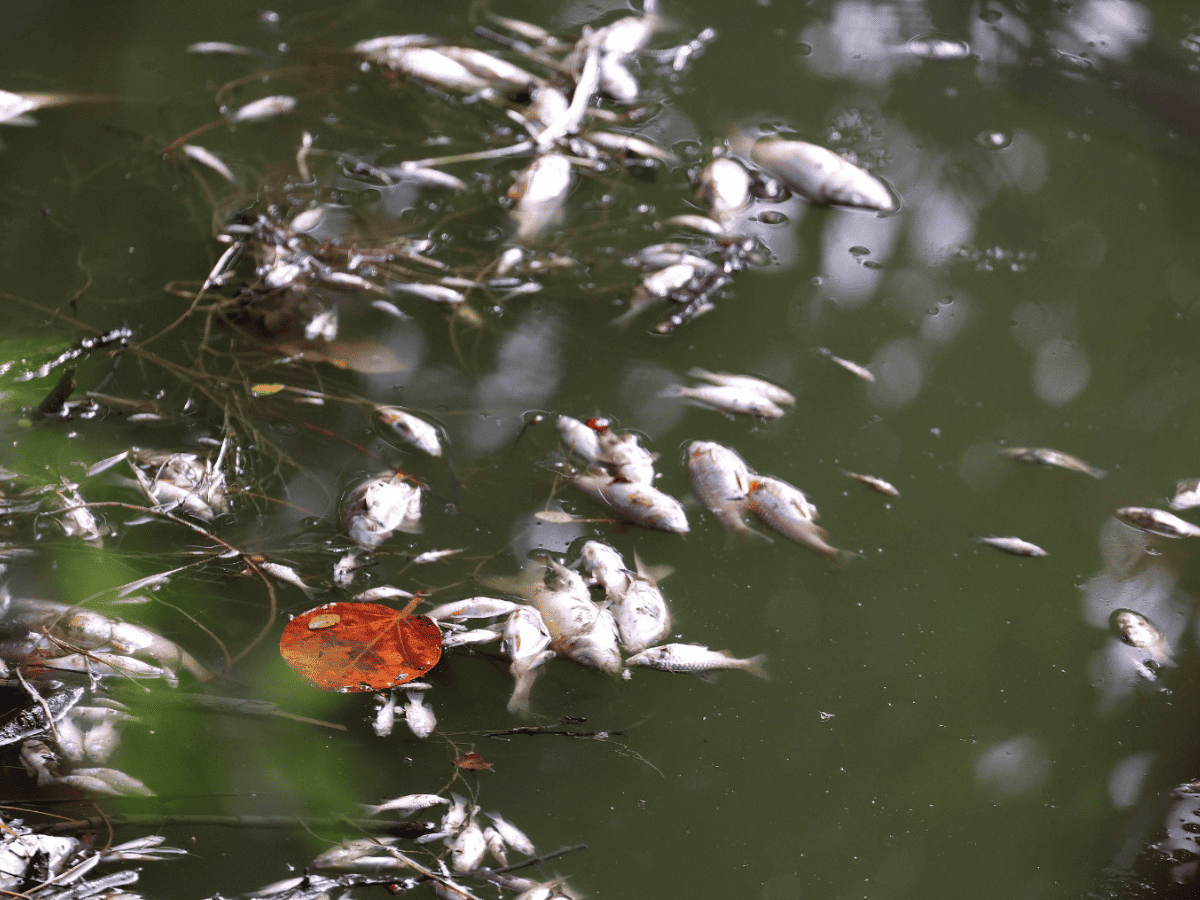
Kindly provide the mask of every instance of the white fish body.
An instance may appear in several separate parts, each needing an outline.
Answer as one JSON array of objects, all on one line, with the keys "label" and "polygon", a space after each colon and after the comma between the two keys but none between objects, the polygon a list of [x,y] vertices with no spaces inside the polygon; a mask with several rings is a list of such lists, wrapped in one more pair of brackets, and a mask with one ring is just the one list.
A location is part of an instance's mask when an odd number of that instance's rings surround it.
[{"label": "white fish body", "polygon": [[397,407],[384,406],[376,408],[381,420],[406,442],[425,454],[436,458],[441,456],[443,451],[437,428],[425,420]]},{"label": "white fish body", "polygon": [[710,384],[691,386],[672,384],[660,391],[659,397],[678,397],[690,400],[721,412],[737,415],[746,415],[769,419],[778,418],[784,416],[784,410],[759,392],[738,386]]},{"label": "white fish body", "polygon": [[297,104],[296,98],[284,95],[272,95],[249,103],[228,114],[227,118],[233,123],[240,123],[255,122],[290,113],[294,110]]},{"label": "white fish body", "polygon": [[1129,525],[1145,532],[1172,538],[1200,537],[1200,527],[1164,511],[1151,508],[1126,507],[1116,510],[1117,518]]},{"label": "white fish body", "polygon": [[817,511],[800,490],[785,482],[768,476],[756,476],[751,483],[745,507],[752,512],[768,527],[787,538],[808,548],[819,555],[832,560],[844,556],[842,551],[827,543],[827,530],[816,525]]},{"label": "white fish body", "polygon": [[1136,648],[1148,651],[1156,661],[1168,665],[1176,665],[1170,654],[1170,648],[1163,634],[1143,616],[1131,610],[1120,610],[1113,619],[1123,641]]},{"label": "white fish body", "polygon": [[540,614],[552,641],[551,646],[558,650],[563,641],[590,628],[594,623],[599,611],[591,599],[586,586],[578,574],[550,561],[550,566],[555,572],[554,584],[548,585],[538,582],[533,584],[530,590],[531,599]]},{"label": "white fish body", "polygon": [[865,381],[873,384],[876,380],[876,376],[867,368],[853,361],[836,356],[826,349],[822,349],[822,353],[844,369]]},{"label": "white fish body", "polygon": [[727,232],[723,224],[709,217],[693,214],[683,214],[671,217],[664,221],[668,224],[686,230],[712,237],[721,237]]},{"label": "white fish body", "polygon": [[857,481],[865,486],[885,495],[894,497],[898,497],[900,494],[899,490],[889,482],[876,476],[858,473],[842,470],[844,475]]},{"label": "white fish body", "polygon": [[375,695],[379,706],[372,724],[373,731],[379,737],[386,737],[391,734],[396,717],[395,708],[396,702],[395,691],[389,691]]},{"label": "white fish body", "polygon": [[694,492],[703,505],[716,515],[728,532],[747,536],[758,534],[746,525],[743,517],[751,484],[754,474],[739,454],[729,448],[714,442],[696,441],[689,445],[687,452],[687,468]]},{"label": "white fish body", "polygon": [[613,613],[608,609],[600,609],[590,626],[553,644],[555,650],[561,655],[565,656],[582,665],[599,670],[611,675],[619,674],[622,668],[619,630]]},{"label": "white fish body", "polygon": [[572,179],[571,164],[567,157],[557,152],[548,152],[540,155],[519,175],[508,196],[514,201],[512,215],[517,225],[516,241],[526,243],[537,238],[558,218],[559,211],[568,194]]},{"label": "white fish body", "polygon": [[532,687],[541,665],[556,655],[550,648],[551,636],[539,612],[532,607],[522,606],[505,621],[502,639],[502,651],[511,661],[509,671],[515,682],[514,690],[507,707],[510,712],[525,713],[529,712],[529,700]]},{"label": "white fish body", "polygon": [[815,203],[841,205],[888,212],[896,208],[892,195],[878,179],[829,150],[811,143],[773,138],[763,138],[754,143],[751,153],[753,160],[791,188]]},{"label": "white fish body", "polygon": [[796,401],[795,396],[783,388],[765,380],[754,376],[739,374],[711,372],[699,367],[692,367],[688,372],[689,377],[708,381],[713,384],[739,387],[757,392],[776,404],[781,405],[793,406]]},{"label": "white fish body", "polygon": [[489,53],[473,48],[450,46],[441,46],[436,49],[447,57],[460,63],[474,74],[493,82],[501,82],[520,87],[531,87],[542,82],[541,79],[513,64]]},{"label": "white fish body", "polygon": [[510,823],[498,812],[488,812],[484,814],[494,823],[494,827],[507,845],[523,855],[532,857],[537,855],[536,847],[528,837],[518,828]]},{"label": "white fish body", "polygon": [[230,182],[236,184],[237,180],[232,171],[223,160],[211,151],[197,145],[185,143],[179,149],[190,159],[213,170]]},{"label": "white fish body", "polygon": [[484,90],[490,86],[491,81],[476,74],[460,62],[448,56],[438,48],[415,46],[404,46],[392,44],[378,52],[362,52],[374,61],[414,79],[447,89],[469,93]]},{"label": "white fish body", "polygon": [[763,678],[768,677],[763,666],[766,660],[765,654],[745,659],[736,658],[728,651],[715,651],[698,644],[667,644],[645,650],[627,659],[627,665],[646,667],[674,673],[701,673],[715,670],[739,669]]},{"label": "white fish body", "polygon": [[620,58],[612,54],[605,54],[600,57],[598,63],[599,77],[598,86],[601,91],[619,103],[630,104],[636,102],[640,91],[636,78]]},{"label": "white fish body", "polygon": [[802,518],[812,521],[821,517],[817,508],[800,489],[780,479],[770,476],[755,475],[749,486],[749,494],[760,507],[772,506],[781,510],[780,515],[798,514]]},{"label": "white fish body", "polygon": [[686,513],[679,501],[649,485],[619,481],[603,475],[581,474],[573,477],[571,483],[587,496],[605,506],[620,518],[642,527],[660,530],[678,534],[686,534],[689,530]]},{"label": "white fish body", "polygon": [[436,718],[431,708],[425,705],[423,694],[417,691],[406,691],[406,701],[404,707],[404,714],[407,725],[415,736],[422,739],[429,737],[436,727]]},{"label": "white fish body", "polygon": [[447,619],[491,618],[509,614],[523,607],[523,604],[503,599],[481,596],[445,603],[423,614],[435,620]]},{"label": "white fish body", "polygon": [[445,304],[453,306],[465,302],[465,295],[461,292],[442,285],[417,282],[401,282],[392,281],[387,284],[391,290],[413,295],[432,302]]},{"label": "white fish body", "polygon": [[656,456],[640,445],[636,436],[632,433],[618,434],[611,430],[607,430],[598,435],[601,451],[596,461],[606,467],[611,474],[622,481],[637,484],[651,484],[655,478],[654,463]]},{"label": "white fish body", "polygon": [[646,139],[632,135],[608,132],[591,132],[586,135],[587,140],[598,147],[608,150],[629,153],[649,159],[655,159],[669,163],[676,163],[680,160],[675,154]]},{"label": "white fish body", "polygon": [[564,94],[556,88],[548,86],[543,86],[535,89],[531,95],[531,101],[526,110],[526,117],[530,122],[543,128],[556,122],[567,114],[570,102]]},{"label": "white fish body", "polygon": [[671,626],[671,617],[665,598],[653,580],[634,574],[627,589],[617,595],[610,607],[618,628],[621,646],[629,653],[637,653],[659,642],[669,634]]},{"label": "white fish body", "polygon": [[633,573],[626,567],[623,557],[614,547],[599,541],[587,541],[581,549],[580,561],[583,569],[589,576],[589,583],[603,587],[607,593],[617,594],[627,589],[630,585]]},{"label": "white fish body", "polygon": [[978,537],[979,541],[1009,554],[1030,557],[1042,557],[1048,555],[1047,551],[1037,545],[1014,536],[1006,537]]},{"label": "white fish body", "polygon": [[601,448],[598,433],[584,422],[565,415],[560,415],[557,420],[557,428],[563,444],[569,453],[585,461],[590,464],[595,463],[601,452]]},{"label": "white fish body", "polygon": [[495,627],[460,631],[444,634],[442,641],[443,650],[458,647],[474,646],[495,641],[501,639],[501,631]]},{"label": "white fish body", "polygon": [[1170,504],[1173,509],[1182,510],[1200,506],[1200,479],[1186,479],[1178,482]]},{"label": "white fish body", "polygon": [[343,516],[352,540],[369,549],[375,548],[397,531],[415,533],[420,530],[420,510],[421,492],[419,486],[409,483],[400,474],[385,473],[369,479],[357,486],[348,496],[343,506]]},{"label": "white fish body", "polygon": [[1107,474],[1105,471],[1092,466],[1075,456],[1049,448],[1012,447],[1001,449],[1003,454],[1017,461],[1060,468],[1085,474],[1095,478],[1102,478]]},{"label": "white fish body", "polygon": [[502,867],[508,866],[508,862],[505,842],[499,832],[493,826],[488,826],[483,829],[483,834],[486,844],[488,853],[492,858],[496,862]]},{"label": "white fish body", "polygon": [[374,815],[384,812],[396,812],[398,816],[403,817],[438,805],[451,803],[449,799],[433,794],[408,794],[378,805],[365,805],[366,815]]},{"label": "white fish body", "polygon": [[514,689],[506,708],[511,712],[522,714],[528,714],[530,707],[529,700],[533,683],[536,679],[541,665],[558,655],[553,650],[547,649],[535,655],[514,660],[510,665],[509,670],[514,679]]},{"label": "white fish body", "polygon": [[474,820],[470,819],[458,833],[445,841],[445,845],[450,849],[451,867],[456,873],[471,871],[479,867],[487,851],[487,844],[482,830]]},{"label": "white fish body", "polygon": [[699,192],[701,200],[708,205],[714,219],[721,220],[727,219],[748,206],[751,200],[749,175],[742,165],[730,158],[718,157],[708,164],[701,172],[699,178]]}]

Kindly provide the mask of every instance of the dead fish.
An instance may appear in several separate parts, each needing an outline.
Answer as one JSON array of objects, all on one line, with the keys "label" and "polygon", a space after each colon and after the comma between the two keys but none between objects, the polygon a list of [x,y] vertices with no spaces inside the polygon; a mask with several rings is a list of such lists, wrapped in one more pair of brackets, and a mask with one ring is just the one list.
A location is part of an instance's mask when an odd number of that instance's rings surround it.
[{"label": "dead fish", "polygon": [[1048,555],[1047,551],[1032,543],[1016,537],[1007,537],[981,536],[976,539],[1009,554],[1030,557],[1042,557]]},{"label": "dead fish", "polygon": [[305,326],[305,339],[311,341],[321,340],[331,342],[336,340],[338,332],[338,309],[334,308],[317,313]]},{"label": "dead fish", "polygon": [[[375,697],[378,707],[372,725],[374,733],[379,737],[388,737],[392,732],[396,716],[395,706],[396,702],[395,690],[391,690],[385,693],[378,693]],[[374,814],[368,810],[368,815]]]},{"label": "dead fish", "polygon": [[528,837],[519,829],[510,823],[497,812],[488,812],[484,814],[493,821],[495,829],[503,839],[505,844],[523,855],[531,857],[537,854],[536,847]]},{"label": "dead fish", "polygon": [[590,465],[595,463],[601,452],[598,432],[584,422],[565,415],[559,415],[557,422],[557,428],[562,442],[569,454],[579,458]]},{"label": "dead fish", "polygon": [[832,354],[827,348],[820,348],[818,352],[824,355],[843,368],[865,381],[872,383],[876,382],[876,376],[868,369],[861,365],[846,359],[841,358]]},{"label": "dead fish", "polygon": [[572,179],[571,164],[565,155],[554,152],[540,154],[518,177],[507,195],[515,202],[511,214],[517,226],[516,239],[518,243],[527,243],[537,238],[559,217],[561,207],[570,189]]},{"label": "dead fish", "polygon": [[758,533],[746,525],[743,517],[746,511],[746,502],[754,475],[741,456],[731,449],[715,442],[695,441],[688,446],[686,465],[694,492],[701,503],[717,516],[727,531],[735,534],[759,537]]},{"label": "dead fish", "polygon": [[611,429],[605,428],[598,432],[600,451],[596,458],[596,463],[605,467],[611,475],[624,482],[635,484],[651,484],[655,478],[654,463],[657,456],[641,446],[636,435],[632,433],[619,434]]},{"label": "dead fish", "polygon": [[417,738],[424,739],[429,737],[436,727],[437,721],[432,709],[425,705],[423,694],[418,691],[409,690],[405,692],[407,698],[403,710],[406,723],[411,731]]},{"label": "dead fish", "polygon": [[432,457],[440,457],[443,451],[437,428],[419,417],[397,407],[382,406],[375,409],[383,422],[405,441],[418,450]]},{"label": "dead fish", "polygon": [[668,298],[675,292],[687,287],[696,276],[699,270],[696,265],[680,262],[648,274],[643,278],[631,297],[629,310],[614,320],[613,324],[620,325],[626,324],[642,311]]},{"label": "dead fish", "polygon": [[609,596],[612,601],[610,607],[617,626],[621,645],[627,653],[637,653],[652,646],[666,637],[670,631],[672,620],[666,600],[661,591],[651,579],[639,574],[633,574],[624,588],[610,592]]},{"label": "dead fish", "polygon": [[524,605],[508,600],[481,596],[445,603],[423,614],[428,617],[437,620],[447,619],[492,618],[511,614]]},{"label": "dead fish", "polygon": [[620,58],[612,54],[603,54],[598,61],[598,86],[599,90],[618,103],[631,104],[637,101],[640,91],[636,78]]},{"label": "dead fish", "polygon": [[685,511],[679,501],[647,484],[635,484],[616,480],[606,475],[580,474],[571,478],[571,483],[583,493],[606,507],[619,518],[643,527],[685,535],[689,530]]},{"label": "dead fish", "polygon": [[230,182],[236,184],[236,179],[232,171],[218,156],[205,148],[193,144],[185,143],[179,149],[190,159],[213,170]]},{"label": "dead fish", "polygon": [[753,376],[737,374],[711,372],[699,367],[691,367],[687,373],[690,377],[708,381],[713,384],[738,387],[755,391],[777,404],[790,406],[795,404],[796,397],[786,390],[766,380]]},{"label": "dead fish", "polygon": [[453,305],[463,303],[466,299],[464,294],[451,288],[440,285],[421,283],[395,282],[389,282],[388,286],[391,290],[413,295],[432,302]]},{"label": "dead fish", "polygon": [[13,92],[0,90],[0,124],[17,124],[21,125],[36,124],[25,114],[41,109],[89,99],[97,99],[67,94],[47,93]]},{"label": "dead fish", "polygon": [[585,542],[580,552],[580,565],[588,576],[587,583],[598,585],[607,592],[617,594],[627,589],[631,582],[632,573],[626,566],[623,557],[614,547],[599,541],[592,540]]},{"label": "dead fish", "polygon": [[541,614],[534,607],[522,606],[506,620],[502,635],[502,651],[511,661],[509,670],[515,681],[514,690],[507,707],[510,712],[528,713],[531,689],[541,665],[556,655],[550,648],[551,638]]},{"label": "dead fish", "polygon": [[1136,648],[1147,651],[1160,663],[1173,666],[1175,663],[1170,654],[1170,648],[1163,634],[1144,616],[1131,610],[1123,609],[1114,614],[1113,622],[1117,629],[1122,641]]},{"label": "dead fish", "polygon": [[832,151],[807,142],[767,137],[754,142],[751,152],[753,160],[789,187],[815,203],[839,205],[889,212],[896,210],[895,201],[885,185],[876,178]]},{"label": "dead fish", "polygon": [[364,805],[365,813],[370,816],[389,811],[394,812],[400,817],[405,817],[419,811],[427,809],[437,805],[450,803],[449,799],[433,794],[409,794],[388,801],[378,805]]},{"label": "dead fish", "polygon": [[420,530],[420,508],[421,494],[419,486],[411,484],[398,474],[385,473],[368,479],[351,491],[343,505],[343,518],[352,540],[369,549],[375,548],[397,531],[415,533]]},{"label": "dead fish", "polygon": [[431,563],[460,553],[466,548],[458,548],[456,549],[447,549],[426,551],[418,555],[411,560],[411,564],[416,565]]},{"label": "dead fish", "polygon": [[889,482],[881,478],[875,476],[851,472],[845,470],[841,470],[843,475],[856,480],[868,487],[880,493],[893,497],[897,497],[901,494],[896,487]]},{"label": "dead fish", "polygon": [[393,42],[386,44],[377,43],[388,39],[375,39],[375,42],[363,42],[353,48],[372,61],[416,80],[449,90],[471,93],[482,91],[491,86],[491,81],[478,75],[460,62],[448,56],[438,48]]},{"label": "dead fish", "polygon": [[839,559],[849,554],[827,543],[828,532],[814,523],[819,514],[816,509],[799,489],[781,480],[766,476],[756,476],[751,483],[745,507],[752,512],[768,527],[787,538],[808,548],[819,555],[831,559]]},{"label": "dead fish", "polygon": [[721,412],[737,415],[747,415],[767,419],[778,418],[784,416],[784,410],[762,394],[739,386],[711,384],[692,386],[672,384],[661,389],[658,396],[665,398],[677,397],[687,399]]},{"label": "dead fish", "polygon": [[274,117],[291,113],[295,108],[297,104],[296,98],[285,95],[272,95],[249,103],[227,114],[227,119],[232,123],[242,123],[262,121]]},{"label": "dead fish", "polygon": [[1011,447],[1001,449],[1002,453],[1012,459],[1022,462],[1047,466],[1051,466],[1083,473],[1095,478],[1103,478],[1107,473],[1090,465],[1076,457],[1053,449],[1045,448]]},{"label": "dead fish", "polygon": [[971,48],[965,41],[925,36],[913,38],[900,48],[901,52],[926,61],[947,61],[968,59],[971,55]]},{"label": "dead fish", "polygon": [[648,159],[653,159],[672,164],[679,162],[679,158],[673,153],[645,139],[630,135],[605,132],[591,132],[585,135],[587,140],[598,147],[608,150],[633,154]]},{"label": "dead fish", "polygon": [[204,41],[191,44],[185,48],[185,52],[203,55],[230,56],[257,56],[262,55],[260,51],[247,47],[219,41]]},{"label": "dead fish", "polygon": [[1174,495],[1170,502],[1170,506],[1174,509],[1180,510],[1193,508],[1200,505],[1200,479],[1193,478],[1177,482]]},{"label": "dead fish", "polygon": [[435,48],[445,56],[460,63],[473,73],[492,82],[499,82],[521,88],[530,88],[543,83],[542,79],[505,60],[486,52],[473,48],[450,46],[440,46]]},{"label": "dead fish", "polygon": [[627,665],[645,667],[673,673],[702,673],[716,670],[739,669],[764,679],[769,679],[764,667],[766,656],[761,654],[747,659],[736,658],[727,650],[714,651],[702,645],[677,643],[663,645],[645,650],[627,659]]},{"label": "dead fish", "polygon": [[724,221],[749,205],[751,199],[749,175],[742,165],[730,158],[718,157],[708,164],[701,172],[698,179],[700,200],[708,205],[714,219]]},{"label": "dead fish", "polygon": [[710,217],[693,214],[683,214],[668,218],[664,223],[686,230],[712,237],[722,237],[725,233],[725,226]]},{"label": "dead fish", "polygon": [[1200,537],[1200,528],[1195,525],[1169,513],[1152,508],[1127,507],[1116,510],[1116,517],[1126,524],[1145,532],[1171,538]]}]

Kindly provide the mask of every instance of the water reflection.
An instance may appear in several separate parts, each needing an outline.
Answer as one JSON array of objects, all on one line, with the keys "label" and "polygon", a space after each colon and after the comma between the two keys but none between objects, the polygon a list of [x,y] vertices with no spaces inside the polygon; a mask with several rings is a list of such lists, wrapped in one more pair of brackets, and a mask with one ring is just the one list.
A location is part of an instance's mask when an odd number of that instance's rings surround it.
[{"label": "water reflection", "polygon": [[975,769],[975,778],[980,787],[1001,798],[1011,798],[1036,794],[1044,787],[1050,776],[1051,762],[1039,741],[1031,736],[1021,736],[995,744],[984,750],[976,760]]}]

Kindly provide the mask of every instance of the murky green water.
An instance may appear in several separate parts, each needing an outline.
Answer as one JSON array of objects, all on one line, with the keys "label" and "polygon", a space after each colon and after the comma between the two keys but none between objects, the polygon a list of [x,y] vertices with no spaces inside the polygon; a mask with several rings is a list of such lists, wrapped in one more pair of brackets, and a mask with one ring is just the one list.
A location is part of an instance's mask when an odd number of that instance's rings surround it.
[{"label": "murky green water", "polygon": [[[903,200],[896,216],[780,204],[785,222],[745,224],[772,251],[772,264],[740,273],[714,310],[671,336],[609,327],[637,280],[621,257],[661,237],[653,222],[695,207],[683,167],[664,169],[653,184],[614,172],[579,180],[554,250],[580,263],[470,325],[413,302],[406,322],[347,300],[342,337],[383,342],[406,363],[401,373],[365,376],[323,365],[281,364],[228,338],[197,315],[145,348],[165,360],[222,376],[198,388],[144,356],[96,353],[79,361],[79,390],[161,400],[168,422],[138,425],[119,416],[61,424],[21,421],[59,375],[6,387],[0,424],[6,467],[47,484],[130,446],[186,449],[221,435],[229,402],[254,480],[214,531],[235,547],[295,566],[310,584],[324,584],[347,541],[337,521],[337,500],[366,474],[394,464],[430,485],[424,534],[387,543],[367,582],[465,596],[476,569],[505,575],[530,548],[558,551],[587,534],[676,571],[664,584],[683,639],[769,658],[769,683],[733,671],[711,681],[640,670],[626,682],[553,660],[534,689],[538,723],[577,715],[610,740],[482,735],[514,727],[505,662],[488,654],[450,653],[432,676],[440,732],[427,742],[372,734],[370,697],[323,694],[302,683],[276,654],[283,622],[314,603],[282,584],[274,618],[262,583],[185,527],[123,524],[99,550],[26,518],[13,527],[39,554],[9,563],[13,589],[74,603],[135,578],[205,559],[154,594],[161,602],[114,612],[158,628],[218,669],[222,655],[201,625],[237,653],[270,630],[214,689],[346,728],[218,715],[172,701],[169,688],[119,691],[145,711],[112,763],[153,786],[159,798],[102,805],[132,815],[358,816],[359,804],[445,786],[459,752],[478,750],[495,768],[457,783],[523,827],[542,848],[589,845],[544,867],[587,896],[1052,898],[1084,895],[1158,839],[1185,879],[1194,804],[1169,800],[1174,785],[1195,778],[1194,551],[1185,541],[1142,540],[1111,518],[1118,506],[1164,506],[1177,478],[1196,477],[1200,375],[1194,314],[1200,299],[1195,163],[1200,23],[1187,4],[1057,3],[1019,17],[1006,6],[845,3],[666,5],[676,27],[658,46],[714,27],[718,38],[679,76],[641,72],[655,99],[644,133],[697,159],[735,126],[773,129],[858,154]],[[172,324],[189,304],[163,285],[199,285],[221,252],[212,228],[262,197],[281,201],[302,130],[322,149],[399,160],[502,144],[497,117],[361,71],[338,49],[382,33],[429,32],[465,42],[478,19],[463,5],[277,3],[275,27],[242,4],[62,4],[23,4],[2,22],[5,89],[76,91],[112,99],[37,113],[36,129],[6,128],[0,162],[3,357],[40,363],[88,332],[42,310],[56,310],[101,332],[125,324],[143,341]],[[805,488],[834,541],[862,558],[835,566],[790,543],[735,543],[699,505],[689,504],[690,536],[532,521],[555,487],[553,422],[519,431],[532,411],[612,417],[659,453],[660,487],[687,496],[681,450],[697,438],[735,446],[752,466]],[[161,829],[193,858],[148,865],[142,883],[148,897],[235,895],[289,875],[345,831],[184,826]],[[521,164],[504,160],[455,168],[472,186],[462,198],[422,197],[391,217],[347,179],[338,198],[379,233],[437,230],[440,259],[471,275],[493,260],[508,225],[494,202]],[[758,425],[656,396],[695,365],[769,377],[800,397],[783,420]],[[299,97],[297,114],[195,138],[228,160],[246,191],[162,157],[162,147],[218,115],[214,95],[235,78],[238,102],[277,92]],[[244,385],[274,381],[426,411],[447,428],[449,453],[433,461],[389,443],[360,406],[248,398]],[[1121,606],[1144,612],[1169,636],[1179,665],[1148,681],[1107,622]],[[1104,480],[1007,461],[1000,444],[1058,447],[1109,471]],[[568,32],[609,12],[606,4],[521,3],[499,11]],[[932,33],[971,43],[973,59],[924,61],[902,50],[909,37]],[[1049,550],[1045,559],[1012,558],[971,540],[973,535],[1018,535]],[[197,40],[227,40],[272,54],[251,59],[186,55]],[[134,490],[102,475],[83,485],[88,501],[137,502]],[[22,807],[39,796],[11,754],[4,795]],[[896,500],[863,490],[839,469],[881,475],[901,490]],[[879,379],[869,386],[833,364],[819,348],[870,366]],[[414,552],[466,547],[463,557],[407,569]],[[566,508],[589,517],[597,508],[563,488]],[[90,803],[53,807],[59,815],[92,815]],[[133,516],[115,507],[96,511],[121,524]]]}]

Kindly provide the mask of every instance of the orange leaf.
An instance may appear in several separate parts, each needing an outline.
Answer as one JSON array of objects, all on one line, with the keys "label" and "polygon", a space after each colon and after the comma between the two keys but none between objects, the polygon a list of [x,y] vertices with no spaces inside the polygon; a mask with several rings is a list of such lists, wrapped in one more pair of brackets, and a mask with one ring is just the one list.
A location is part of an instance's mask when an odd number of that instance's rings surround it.
[{"label": "orange leaf", "polygon": [[423,675],[439,661],[441,654],[441,631],[429,617],[408,615],[418,601],[400,611],[375,603],[334,602],[305,612],[288,623],[281,638],[280,651],[287,664],[309,682],[324,690],[347,692],[361,692],[386,690]]},{"label": "orange leaf", "polygon": [[479,753],[471,752],[454,760],[454,765],[460,768],[468,770],[486,770],[493,768],[493,763],[487,762]]}]

